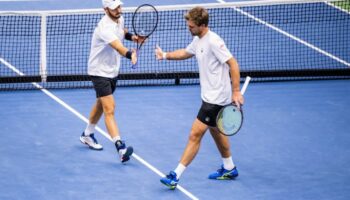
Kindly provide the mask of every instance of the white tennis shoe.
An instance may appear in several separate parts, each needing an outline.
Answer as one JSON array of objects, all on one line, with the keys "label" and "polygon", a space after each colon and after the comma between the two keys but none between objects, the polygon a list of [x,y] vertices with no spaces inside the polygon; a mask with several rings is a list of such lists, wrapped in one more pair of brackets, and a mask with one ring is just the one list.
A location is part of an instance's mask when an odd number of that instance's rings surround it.
[{"label": "white tennis shoe", "polygon": [[84,131],[80,137],[80,140],[82,143],[87,145],[90,149],[97,150],[101,150],[103,149],[102,145],[100,145],[97,141],[94,136],[94,134],[91,134],[87,136],[84,135]]}]

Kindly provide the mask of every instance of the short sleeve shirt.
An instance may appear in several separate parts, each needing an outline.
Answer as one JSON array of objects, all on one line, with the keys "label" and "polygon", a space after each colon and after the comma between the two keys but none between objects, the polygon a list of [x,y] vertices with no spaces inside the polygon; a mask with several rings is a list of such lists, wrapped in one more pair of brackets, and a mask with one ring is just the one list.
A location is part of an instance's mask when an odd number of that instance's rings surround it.
[{"label": "short sleeve shirt", "polygon": [[113,78],[117,77],[119,72],[121,59],[121,55],[114,49],[109,45],[112,41],[118,40],[122,42],[124,38],[124,18],[121,16],[118,23],[114,21],[106,14],[100,21],[94,31],[91,43],[91,49],[88,64],[88,73],[89,75],[105,77],[109,78]]},{"label": "short sleeve shirt", "polygon": [[232,55],[226,46],[222,38],[215,33],[209,30],[202,38],[195,36],[192,42],[187,46],[186,51],[191,54],[195,55],[198,63],[199,68],[201,91],[201,96],[202,100],[208,103],[220,105],[226,105],[232,102],[231,98],[232,96],[232,89],[231,82],[229,74],[229,67],[226,62],[232,57]]}]

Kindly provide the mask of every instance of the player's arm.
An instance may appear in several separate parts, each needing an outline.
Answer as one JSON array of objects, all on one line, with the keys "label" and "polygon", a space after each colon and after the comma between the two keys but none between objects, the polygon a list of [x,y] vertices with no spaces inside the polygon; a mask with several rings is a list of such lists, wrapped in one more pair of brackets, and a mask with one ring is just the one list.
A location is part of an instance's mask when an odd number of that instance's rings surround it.
[{"label": "player's arm", "polygon": [[182,60],[190,58],[194,56],[194,55],[187,52],[186,49],[180,49],[170,52],[163,52],[161,48],[158,46],[157,45],[155,50],[156,58],[159,60],[165,59],[163,60]]},{"label": "player's arm", "polygon": [[230,71],[230,75],[232,86],[232,100],[237,106],[242,105],[243,105],[244,101],[244,99],[240,91],[240,71],[238,63],[235,58],[231,57],[226,63],[228,64]]},{"label": "player's arm", "polygon": [[119,40],[115,40],[108,44],[111,46],[111,47],[115,49],[118,53],[127,58],[131,60],[132,64],[135,64],[137,61],[136,51],[134,50],[130,50],[123,45]]}]

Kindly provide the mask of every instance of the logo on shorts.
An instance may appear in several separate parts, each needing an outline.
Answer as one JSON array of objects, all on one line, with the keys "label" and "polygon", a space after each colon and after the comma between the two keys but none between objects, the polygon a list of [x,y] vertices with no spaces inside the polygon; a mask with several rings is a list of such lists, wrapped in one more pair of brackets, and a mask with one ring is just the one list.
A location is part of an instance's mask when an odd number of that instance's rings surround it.
[{"label": "logo on shorts", "polygon": [[210,117],[206,117],[205,120],[207,122],[211,121],[210,120]]}]

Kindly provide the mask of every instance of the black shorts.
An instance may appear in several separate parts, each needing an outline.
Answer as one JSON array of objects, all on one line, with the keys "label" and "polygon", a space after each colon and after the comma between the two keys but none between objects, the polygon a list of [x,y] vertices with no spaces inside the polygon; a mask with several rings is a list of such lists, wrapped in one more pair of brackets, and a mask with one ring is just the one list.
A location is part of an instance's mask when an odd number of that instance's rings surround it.
[{"label": "black shorts", "polygon": [[96,96],[97,98],[110,95],[115,91],[117,83],[117,79],[115,78],[109,78],[97,76],[90,76],[92,82],[95,90],[96,92]]},{"label": "black shorts", "polygon": [[205,124],[212,127],[216,127],[216,119],[219,112],[222,107],[224,107],[224,106],[213,104],[212,104],[202,101],[202,105],[198,113],[197,118],[199,120]]}]

